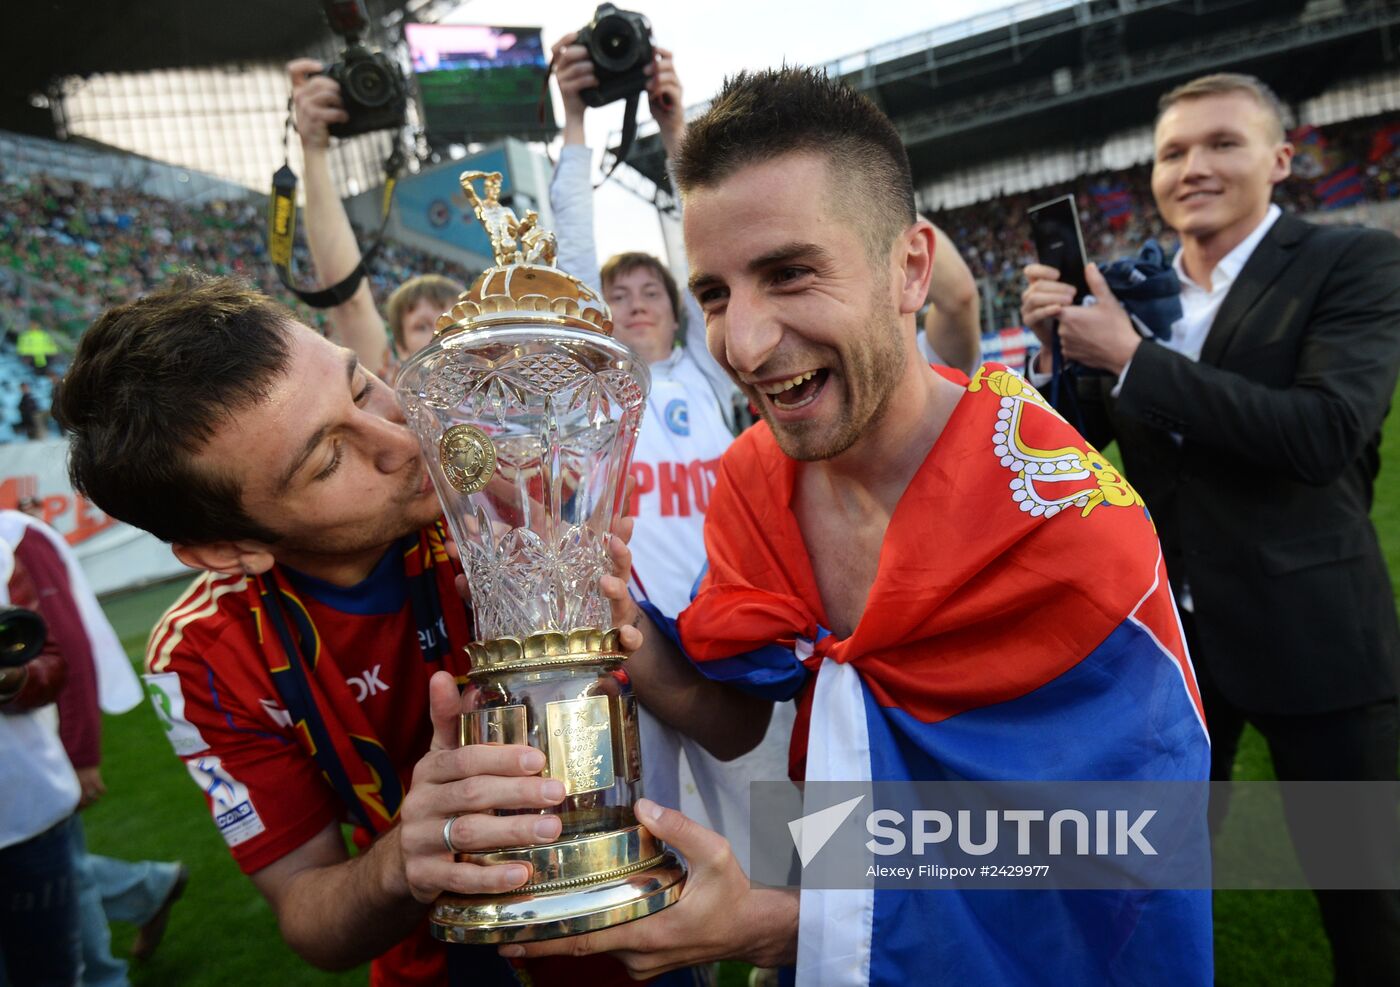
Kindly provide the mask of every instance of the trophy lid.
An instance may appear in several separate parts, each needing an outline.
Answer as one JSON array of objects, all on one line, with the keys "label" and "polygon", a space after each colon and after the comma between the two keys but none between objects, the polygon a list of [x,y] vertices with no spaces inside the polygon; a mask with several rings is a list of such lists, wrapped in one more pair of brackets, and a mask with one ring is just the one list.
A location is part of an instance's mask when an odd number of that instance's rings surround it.
[{"label": "trophy lid", "polygon": [[[611,336],[613,327],[609,308],[596,291],[582,281],[554,267],[557,247],[554,234],[539,227],[537,213],[531,209],[522,220],[499,202],[502,173],[472,171],[461,174],[460,183],[491,240],[496,265],[483,272],[455,304],[436,321],[435,340],[463,332],[507,323],[561,325]],[[474,182],[483,178],[485,195],[478,195]]]}]

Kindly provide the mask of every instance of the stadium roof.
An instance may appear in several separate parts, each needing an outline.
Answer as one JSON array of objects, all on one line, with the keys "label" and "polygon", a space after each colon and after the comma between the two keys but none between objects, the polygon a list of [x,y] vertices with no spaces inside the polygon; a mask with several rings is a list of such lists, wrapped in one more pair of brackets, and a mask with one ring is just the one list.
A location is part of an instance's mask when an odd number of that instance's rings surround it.
[{"label": "stadium roof", "polygon": [[[46,92],[53,79],[107,72],[129,72],[281,59],[321,48],[331,36],[319,0],[238,0],[234,2],[192,2],[188,0],[114,0],[46,0],[20,2],[7,5],[0,55],[0,128],[45,136],[54,135],[48,109],[30,104],[31,94]],[[425,6],[408,0],[366,0],[372,21],[381,21],[408,7]]]},{"label": "stadium roof", "polygon": [[[916,188],[949,170],[968,167],[1040,148],[1090,143],[1152,120],[1157,96],[1175,84],[1211,71],[1247,71],[1262,77],[1290,104],[1312,98],[1343,80],[1397,67],[1391,32],[1400,25],[1398,0],[1030,0],[965,21],[902,38],[827,64],[827,71],[872,97],[895,121],[909,150]],[[653,126],[645,129],[627,163],[637,173],[631,186],[644,194],[652,187],[659,206],[670,202],[663,152]]]}]

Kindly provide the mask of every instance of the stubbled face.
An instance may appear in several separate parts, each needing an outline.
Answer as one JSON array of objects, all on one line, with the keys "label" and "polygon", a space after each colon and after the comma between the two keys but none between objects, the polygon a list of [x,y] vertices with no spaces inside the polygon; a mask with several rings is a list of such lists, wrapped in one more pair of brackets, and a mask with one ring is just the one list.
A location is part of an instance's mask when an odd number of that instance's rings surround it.
[{"label": "stubbled face", "polygon": [[421,299],[404,314],[402,322],[403,344],[396,344],[398,358],[403,362],[433,341],[436,320],[452,303],[441,304],[431,299]]},{"label": "stubbled face", "polygon": [[859,222],[835,205],[838,194],[823,155],[801,152],[745,167],[714,185],[699,187],[686,194],[683,223],[693,291],[705,313],[708,347],[759,410],[785,454],[800,460],[824,460],[844,452],[881,419],[888,399],[906,366],[898,299],[891,271],[870,259]]},{"label": "stubbled face", "polygon": [[625,273],[613,277],[605,287],[605,298],[612,312],[615,338],[629,346],[648,363],[655,363],[667,358],[672,352],[678,327],[677,317],[662,279],[648,267],[637,267]]},{"label": "stubbled face", "polygon": [[274,381],[267,398],[234,414],[195,457],[200,468],[232,477],[240,486],[244,511],[258,523],[283,537],[273,548],[278,559],[305,568],[309,559],[356,555],[382,546],[433,521],[441,511],[413,436],[390,389],[357,363],[352,351],[334,345],[302,325],[288,325],[289,354],[285,372]]},{"label": "stubbled face", "polygon": [[1232,246],[1245,238],[1265,217],[1274,185],[1289,175],[1292,147],[1281,141],[1271,115],[1247,93],[1237,92],[1184,100],[1172,105],[1157,123],[1154,140],[1155,156],[1152,177],[1152,190],[1163,220],[1185,237],[1206,241],[1221,237]]}]

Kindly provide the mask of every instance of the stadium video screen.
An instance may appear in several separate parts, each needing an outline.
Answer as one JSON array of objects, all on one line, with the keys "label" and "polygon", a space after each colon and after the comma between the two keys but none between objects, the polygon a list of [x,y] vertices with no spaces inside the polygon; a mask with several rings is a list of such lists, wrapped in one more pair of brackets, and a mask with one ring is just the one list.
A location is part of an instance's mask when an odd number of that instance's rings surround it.
[{"label": "stadium video screen", "polygon": [[549,67],[539,28],[409,23],[404,29],[417,82],[428,138],[435,142],[485,141],[507,136],[525,139],[548,139],[557,132],[551,101],[546,98],[544,122],[540,121],[538,107]]}]

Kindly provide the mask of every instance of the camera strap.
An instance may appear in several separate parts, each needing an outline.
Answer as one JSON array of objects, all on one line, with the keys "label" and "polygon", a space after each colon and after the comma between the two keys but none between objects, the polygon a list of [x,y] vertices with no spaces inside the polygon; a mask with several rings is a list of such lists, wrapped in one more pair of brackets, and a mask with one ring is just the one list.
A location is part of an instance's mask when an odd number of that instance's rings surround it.
[{"label": "camera strap", "polygon": [[633,93],[626,97],[623,124],[619,146],[614,152],[614,161],[599,184],[605,183],[630,154],[637,134],[637,115],[639,107],[641,91]]},{"label": "camera strap", "polygon": [[[626,98],[623,125],[619,147],[615,150],[613,163],[595,189],[601,187],[630,153],[637,134],[637,115],[640,103],[641,91],[637,91]],[[537,118],[542,127],[545,123],[549,96],[549,80],[555,71],[557,56],[552,56],[542,79],[542,87],[537,106]]]},{"label": "camera strap", "polygon": [[268,250],[270,259],[283,285],[305,304],[317,308],[329,308],[342,304],[350,299],[367,273],[368,265],[380,250],[391,209],[393,195],[404,160],[402,144],[398,139],[384,167],[386,176],[382,201],[380,222],[371,244],[353,270],[338,283],[319,290],[308,290],[297,287],[292,275],[293,249],[297,210],[296,201],[297,176],[291,169],[285,152],[292,123],[289,99],[289,114],[284,139],[284,164],[274,173],[269,201],[268,234]]}]

